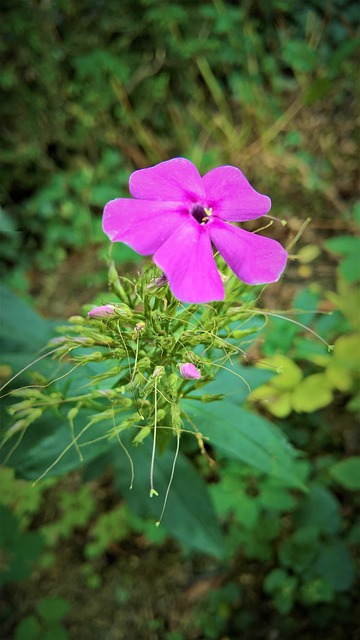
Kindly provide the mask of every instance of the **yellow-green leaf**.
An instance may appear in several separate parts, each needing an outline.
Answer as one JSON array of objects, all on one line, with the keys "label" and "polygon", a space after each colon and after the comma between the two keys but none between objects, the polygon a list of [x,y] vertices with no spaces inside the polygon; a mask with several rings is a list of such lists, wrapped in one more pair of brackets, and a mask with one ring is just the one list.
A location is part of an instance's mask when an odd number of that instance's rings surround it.
[{"label": "yellow-green leaf", "polygon": [[314,374],[302,380],[295,390],[292,396],[292,405],[295,411],[300,412],[310,413],[326,406],[332,402],[332,388],[325,374],[320,373],[318,374]]}]

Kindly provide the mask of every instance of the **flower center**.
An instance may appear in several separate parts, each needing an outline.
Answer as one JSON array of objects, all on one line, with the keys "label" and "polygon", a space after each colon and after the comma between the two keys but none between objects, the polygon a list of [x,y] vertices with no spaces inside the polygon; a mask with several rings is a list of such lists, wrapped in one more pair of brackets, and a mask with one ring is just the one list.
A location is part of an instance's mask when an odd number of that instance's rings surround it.
[{"label": "flower center", "polygon": [[192,208],[190,212],[191,214],[199,224],[206,224],[209,220],[210,214],[211,216],[212,211],[211,209],[207,209],[200,205],[196,204]]}]

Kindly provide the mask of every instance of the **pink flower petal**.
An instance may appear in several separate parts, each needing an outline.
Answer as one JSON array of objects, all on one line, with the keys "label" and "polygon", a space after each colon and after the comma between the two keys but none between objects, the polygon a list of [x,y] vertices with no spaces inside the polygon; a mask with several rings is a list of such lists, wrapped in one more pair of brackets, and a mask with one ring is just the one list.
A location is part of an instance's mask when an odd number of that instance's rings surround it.
[{"label": "pink flower petal", "polygon": [[215,246],[234,273],[243,281],[251,285],[271,283],[278,280],[285,267],[287,259],[287,252],[277,241],[249,232],[214,218],[209,226],[209,234]]},{"label": "pink flower petal", "polygon": [[149,200],[179,202],[185,203],[203,199],[205,194],[201,177],[196,167],[188,160],[184,158],[176,158],[161,163],[156,166],[135,171],[130,177],[129,188],[131,195],[136,198]]},{"label": "pink flower petal", "polygon": [[267,213],[271,207],[271,202],[270,198],[255,191],[240,170],[231,166],[223,166],[214,169],[206,174],[203,178],[203,182],[206,192],[206,202],[207,206],[212,208],[215,216],[227,221],[243,221],[257,218]]},{"label": "pink flower petal", "polygon": [[153,253],[182,225],[188,214],[185,207],[179,203],[139,200],[133,200],[129,198],[119,198],[109,202],[104,209],[103,222],[103,229],[112,242],[119,241],[125,243],[142,255],[149,255]]},{"label": "pink flower petal", "polygon": [[170,287],[175,297],[183,302],[192,303],[203,303],[224,299],[224,288],[213,256],[211,243],[205,225],[201,225],[192,219],[188,219],[187,223],[182,226],[179,231],[174,234],[158,249],[153,258],[154,262],[164,271],[168,278]]}]

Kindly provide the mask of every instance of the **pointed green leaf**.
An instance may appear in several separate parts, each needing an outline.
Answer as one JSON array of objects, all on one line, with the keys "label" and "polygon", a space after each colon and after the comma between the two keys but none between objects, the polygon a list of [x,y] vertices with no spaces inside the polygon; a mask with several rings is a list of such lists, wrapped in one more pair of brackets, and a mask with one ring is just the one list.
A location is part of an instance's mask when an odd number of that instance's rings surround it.
[{"label": "pointed green leaf", "polygon": [[356,491],[356,490],[360,490],[360,456],[353,456],[334,464],[330,470],[330,475],[341,485],[348,489]]},{"label": "pointed green leaf", "polygon": [[[266,419],[224,400],[210,405],[200,405],[200,403],[187,401],[184,406],[192,421],[204,437],[208,437],[211,445],[218,449],[220,453],[230,459],[235,459],[255,467],[265,473],[286,480],[289,486],[304,488],[303,482],[297,475],[295,461],[296,453],[281,431]],[[187,427],[192,430],[190,422]]]}]

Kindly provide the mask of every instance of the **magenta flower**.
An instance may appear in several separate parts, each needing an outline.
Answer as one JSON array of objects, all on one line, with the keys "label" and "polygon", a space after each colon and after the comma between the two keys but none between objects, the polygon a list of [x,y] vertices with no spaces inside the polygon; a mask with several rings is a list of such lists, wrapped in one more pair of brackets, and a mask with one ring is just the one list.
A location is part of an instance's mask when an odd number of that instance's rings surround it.
[{"label": "magenta flower", "polygon": [[179,368],[180,374],[182,378],[191,380],[194,379],[199,379],[201,378],[201,374],[199,370],[196,366],[191,363],[184,363],[179,365]]},{"label": "magenta flower", "polygon": [[115,309],[114,305],[110,304],[108,304],[104,305],[98,306],[89,311],[88,314],[91,317],[98,318],[102,319],[107,317],[115,313]]},{"label": "magenta flower", "polygon": [[254,285],[277,281],[286,265],[287,253],[277,241],[254,234],[228,223],[255,219],[267,213],[272,205],[270,199],[254,190],[240,170],[231,166],[225,166],[214,169],[202,177],[194,165],[186,158],[175,158],[152,167],[136,171],[130,176],[129,189],[134,199],[121,198],[110,201],[104,209],[103,230],[113,242],[117,241],[124,242],[142,255],[153,255],[153,260],[165,273],[174,296],[181,301],[191,303],[203,303],[224,299],[224,287],[213,256],[212,243],[232,270],[243,282]]}]

